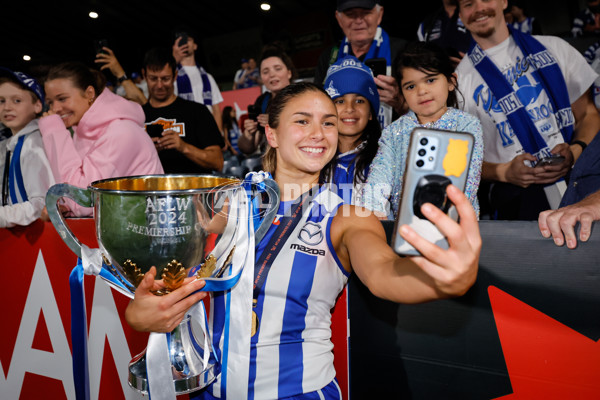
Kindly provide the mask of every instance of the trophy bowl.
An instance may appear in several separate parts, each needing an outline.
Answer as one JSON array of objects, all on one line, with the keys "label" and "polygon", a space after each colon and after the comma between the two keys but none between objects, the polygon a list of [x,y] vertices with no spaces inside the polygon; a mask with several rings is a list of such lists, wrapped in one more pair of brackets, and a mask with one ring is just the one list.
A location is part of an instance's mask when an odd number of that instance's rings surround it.
[{"label": "trophy bowl", "polygon": [[[280,195],[277,186],[271,179],[265,179],[261,194],[249,193],[239,179],[209,175],[148,175],[107,179],[93,182],[85,189],[66,184],[58,184],[51,187],[46,197],[46,203],[49,216],[60,236],[74,253],[82,258],[82,245],[65,223],[58,206],[60,199],[65,197],[84,207],[94,207],[95,229],[102,261],[102,277],[112,286],[131,297],[146,272],[153,266],[157,269],[156,279],[162,279],[164,286],[156,295],[163,295],[180,287],[192,268],[196,270],[211,258],[212,266],[231,262],[231,253],[217,256],[211,253],[220,240],[231,240],[231,236],[223,232],[249,222],[241,220],[236,212],[241,207],[248,207],[242,199],[268,196],[267,206],[261,223],[254,233],[258,241],[264,235],[277,210]],[[219,366],[214,357],[205,357],[205,352],[211,352],[210,346],[204,349],[208,332],[204,332],[188,317],[168,335],[173,380],[176,394],[188,393],[203,388],[212,382],[219,373]],[[129,367],[129,385],[141,393],[148,393],[146,354],[142,353],[134,358]],[[202,268],[197,275],[206,277],[215,276]],[[216,258],[228,258],[224,262]]]}]

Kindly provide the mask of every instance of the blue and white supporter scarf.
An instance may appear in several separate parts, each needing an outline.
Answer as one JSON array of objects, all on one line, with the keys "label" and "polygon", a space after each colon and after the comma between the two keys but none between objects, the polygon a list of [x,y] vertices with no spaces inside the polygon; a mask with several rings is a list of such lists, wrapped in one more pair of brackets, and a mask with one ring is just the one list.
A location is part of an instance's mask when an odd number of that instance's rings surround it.
[{"label": "blue and white supporter scarf", "polygon": [[178,65],[177,86],[178,96],[187,100],[196,101],[208,106],[212,105],[212,89],[208,74],[201,66],[197,65],[203,84],[202,101],[197,101],[200,99],[195,99],[194,97],[190,79],[181,65]]},{"label": "blue and white supporter scarf", "polygon": [[[497,100],[511,127],[517,136],[525,151],[535,156],[539,159],[550,154],[550,149],[531,118],[522,101],[502,73],[477,43],[473,40],[468,55],[475,68],[483,78]],[[554,57],[540,42],[530,35],[521,33],[509,26],[509,30],[515,42],[523,53],[522,69],[531,68],[533,76],[539,82],[546,93],[552,106],[557,124],[566,143],[570,142],[573,134],[574,120],[566,84],[562,73]]]},{"label": "blue and white supporter scarf", "polygon": [[[390,69],[392,61],[391,56],[390,40],[388,35],[381,27],[377,27],[377,30],[375,36],[367,53],[364,58],[364,60],[379,58],[385,58],[387,62],[387,65]],[[349,55],[350,48],[350,44],[346,36],[344,37],[338,53],[337,61]]]},{"label": "blue and white supporter scarf", "polygon": [[21,167],[21,153],[25,139],[27,135],[24,135],[19,137],[15,147],[13,156],[10,161],[8,183],[10,197],[12,204],[16,204],[28,201],[28,198],[24,183]]}]

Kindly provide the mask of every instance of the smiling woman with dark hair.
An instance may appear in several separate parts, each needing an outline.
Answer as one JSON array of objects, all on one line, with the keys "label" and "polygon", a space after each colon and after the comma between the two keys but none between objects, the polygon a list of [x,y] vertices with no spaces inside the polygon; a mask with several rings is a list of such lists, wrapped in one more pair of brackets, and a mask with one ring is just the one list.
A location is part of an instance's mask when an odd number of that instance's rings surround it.
[{"label": "smiling woman with dark hair", "polygon": [[[397,302],[415,303],[464,294],[476,279],[481,240],[475,215],[466,197],[455,186],[449,186],[447,193],[460,212],[460,223],[455,222],[431,204],[423,206],[422,211],[450,239],[451,249],[444,250],[428,242],[407,226],[400,228],[402,236],[422,252],[423,257],[400,257],[387,245],[385,233],[378,219],[363,209],[346,204],[326,185],[320,184],[321,173],[336,154],[338,142],[338,118],[335,105],[324,90],[311,83],[296,83],[283,88],[269,105],[266,133],[269,146],[264,163],[265,169],[272,174],[282,194],[278,216],[256,248],[255,265],[265,268],[254,268],[258,278],[252,298],[247,298],[247,309],[228,309],[224,293],[213,293],[211,306],[213,342],[222,360],[228,360],[214,384],[190,398],[206,400],[218,398],[241,399],[252,398],[258,400],[279,398],[310,399],[341,399],[341,392],[335,378],[331,338],[331,310],[352,272],[377,296]],[[161,298],[150,293],[154,283],[155,270],[151,269],[140,284],[126,312],[127,322],[137,330],[167,332],[180,323],[187,309],[207,294],[200,292],[191,294],[205,286],[203,280],[196,280]],[[245,329],[230,331],[223,327],[224,312],[231,312],[231,319],[248,318],[252,323]],[[244,291],[235,286],[230,293],[232,301]],[[309,238],[302,234],[308,227],[314,234]]]}]

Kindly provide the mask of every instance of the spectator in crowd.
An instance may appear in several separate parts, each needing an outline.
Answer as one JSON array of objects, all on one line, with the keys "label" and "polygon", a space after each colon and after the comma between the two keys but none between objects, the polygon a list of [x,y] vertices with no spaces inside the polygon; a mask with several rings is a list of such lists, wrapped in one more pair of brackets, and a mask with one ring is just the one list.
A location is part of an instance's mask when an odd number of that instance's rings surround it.
[{"label": "spectator in crowd", "polygon": [[573,37],[579,37],[583,36],[596,35],[600,34],[600,0],[587,0],[587,7],[579,12],[573,21],[572,26],[571,33]]},{"label": "spectator in crowd", "polygon": [[1,68],[0,73],[0,120],[10,131],[12,136],[6,140],[0,141],[0,169],[3,173],[0,185],[2,196],[2,202],[0,206],[0,228],[9,228],[17,225],[26,226],[32,223],[40,217],[45,204],[46,191],[55,183],[52,171],[44,150],[37,117],[41,115],[44,102],[44,94],[42,88],[35,79],[21,72],[14,72]]},{"label": "spectator in crowd", "polygon": [[598,74],[599,74],[592,86],[593,100],[595,105],[598,110],[600,110],[600,40],[591,45],[586,49],[584,53],[584,57],[593,70]]},{"label": "spectator in crowd", "polygon": [[100,70],[108,69],[116,79],[117,82],[124,91],[124,95],[117,93],[120,95],[141,105],[146,104],[147,98],[141,90],[137,86],[127,75],[114,54],[113,50],[107,47],[103,47],[103,52],[97,53],[95,63],[101,64]]},{"label": "spectator in crowd", "polygon": [[577,247],[577,236],[575,232],[575,226],[579,222],[579,239],[583,242],[587,241],[591,234],[592,222],[600,220],[600,190],[591,194],[580,201],[574,204],[563,207],[556,210],[547,210],[539,214],[538,224],[541,232],[544,237],[548,238],[552,237],[557,246],[563,246],[566,242],[568,249],[573,249]]},{"label": "spectator in crowd", "polygon": [[241,69],[237,71],[234,78],[234,82],[233,89],[240,89],[252,87],[258,85],[259,75],[258,69],[256,65],[256,60],[252,59],[242,59]]},{"label": "spectator in crowd", "polygon": [[459,16],[457,6],[456,0],[442,0],[442,6],[423,20],[418,27],[417,36],[420,41],[435,43],[444,48],[451,57],[452,61],[457,65],[468,50],[472,40],[471,36]]},{"label": "spectator in crowd", "polygon": [[[512,26],[514,29],[523,33],[531,34],[536,35],[541,35],[542,31],[538,20],[534,17],[529,16],[529,13],[527,9],[527,5],[526,1],[522,0],[512,0],[510,3],[510,13],[513,17]],[[507,21],[508,24],[512,22]]]},{"label": "spectator in crowd", "polygon": [[222,125],[225,133],[224,137],[226,146],[225,151],[229,151],[236,156],[242,154],[238,146],[238,140],[241,134],[241,131],[236,118],[236,113],[234,108],[230,106],[226,106],[223,110],[223,121]]},{"label": "spectator in crowd", "polygon": [[257,66],[256,60],[253,58],[249,58],[249,67],[250,73],[249,71],[248,77],[252,83],[250,87],[255,86],[262,85],[262,81],[260,77],[260,73]]},{"label": "spectator in crowd", "polygon": [[326,91],[333,100],[337,110],[338,118],[338,151],[334,160],[333,176],[328,179],[336,185],[338,195],[348,204],[355,204],[356,197],[362,185],[366,181],[372,161],[377,151],[379,139],[381,135],[381,128],[376,118],[376,112],[379,108],[379,97],[371,70],[353,56],[347,56],[330,66],[324,85]]},{"label": "spectator in crowd", "polygon": [[477,194],[480,180],[483,155],[483,139],[480,121],[473,115],[458,109],[457,93],[458,89],[454,67],[447,53],[435,43],[414,42],[409,44],[394,62],[396,77],[401,86],[402,91],[410,111],[384,129],[380,140],[377,154],[372,164],[367,182],[361,195],[360,202],[366,207],[376,212],[378,216],[397,218],[403,179],[409,147],[411,133],[414,128],[421,127],[471,133],[474,137],[474,146],[465,189],[466,194],[478,215],[479,209]]},{"label": "spectator in crowd", "polygon": [[405,111],[396,80],[392,77],[391,66],[393,59],[406,43],[404,39],[390,37],[380,26],[384,10],[377,0],[337,0],[336,19],[345,36],[341,43],[325,50],[320,56],[315,72],[314,82],[320,84],[324,81],[328,67],[334,62],[348,55],[355,56],[362,62],[368,65],[368,60],[385,58],[386,74],[377,73],[375,79],[380,97],[380,109],[378,113],[378,119],[382,127],[386,126],[392,122],[394,110],[401,116]]},{"label": "spectator in crowd", "polygon": [[296,71],[291,59],[279,46],[273,45],[268,45],[263,50],[260,63],[260,69],[261,79],[267,90],[260,95],[249,109],[248,118],[244,122],[244,127],[243,134],[239,137],[238,146],[243,153],[247,155],[257,153],[263,153],[266,142],[264,134],[266,126],[268,122],[267,108],[271,100],[276,97],[279,91],[290,84],[296,75]]},{"label": "spectator in crowd", "polygon": [[212,75],[205,71],[197,62],[195,58],[195,53],[199,47],[196,41],[199,36],[192,30],[187,28],[176,31],[173,46],[173,55],[177,64],[177,77],[175,85],[175,94],[184,99],[194,101],[207,106],[214,118],[219,130],[222,131],[221,123],[222,123],[221,109],[218,105],[223,102],[223,98],[217,84]]},{"label": "spectator in crowd", "polygon": [[243,58],[241,61],[241,68],[237,70],[234,76],[233,87],[234,90],[245,87],[243,86],[245,82],[246,75],[248,68],[249,63],[247,59]]},{"label": "spectator in crowd", "polygon": [[148,90],[147,82],[146,82],[141,74],[137,72],[132,72],[131,75],[131,79],[134,83],[143,93],[146,99],[149,97]]},{"label": "spectator in crowd", "polygon": [[148,51],[144,57],[142,70],[144,77],[148,84],[149,100],[142,108],[145,114],[146,130],[151,136],[163,167],[166,173],[208,173],[221,170],[223,166],[223,157],[221,149],[224,145],[222,136],[206,105],[184,99],[175,95],[176,64],[168,49],[155,48]]},{"label": "spectator in crowd", "polygon": [[562,207],[576,203],[582,200],[590,194],[600,189],[600,135],[596,135],[592,141],[587,146],[583,141],[578,144],[584,149],[579,158],[569,173],[568,178],[568,186],[561,200],[560,207]]},{"label": "spectator in crowd", "polygon": [[[217,316],[224,315],[226,301],[241,306],[228,308],[231,329],[224,329],[224,318],[211,318],[213,343],[226,362],[214,384],[190,395],[190,399],[240,398],[273,399],[341,399],[341,392],[335,377],[331,339],[331,310],[353,270],[375,296],[396,302],[415,303],[463,295],[476,280],[481,243],[476,217],[467,199],[456,187],[450,185],[447,192],[460,213],[460,224],[453,221],[440,210],[430,204],[423,206],[424,215],[436,224],[452,240],[450,249],[444,250],[428,242],[407,226],[401,226],[400,234],[421,251],[423,257],[399,257],[387,244],[383,227],[373,215],[364,216],[355,206],[342,204],[342,200],[325,185],[319,185],[321,172],[335,155],[337,146],[337,115],[335,106],[323,89],[311,83],[299,82],[285,88],[271,101],[267,131],[270,148],[264,162],[281,190],[280,214],[260,243],[256,243],[256,266],[265,265],[264,272],[253,294],[251,281],[223,295],[213,295],[210,312]],[[206,296],[203,280],[195,280],[161,298],[151,293],[156,272],[153,267],[142,281],[126,311],[126,320],[135,330],[169,332],[180,323],[188,308]],[[320,256],[307,255],[300,230],[308,230],[313,231],[311,250]]]},{"label": "spectator in crowd", "polygon": [[[589,88],[597,76],[577,50],[560,38],[551,36],[533,36],[521,33],[506,25],[503,12],[507,5],[506,0],[459,0],[460,16],[477,43],[457,67],[459,85],[464,94],[465,110],[479,117],[484,131],[484,160],[481,179],[492,183],[490,192],[481,190],[479,200],[490,199],[491,217],[498,219],[536,220],[541,211],[557,207],[566,186],[563,179],[581,153],[582,147],[589,143],[600,128],[600,116],[593,104]],[[542,158],[555,165],[535,165]],[[537,68],[528,68],[535,61]],[[535,53],[535,58],[526,58]]]},{"label": "spectator in crowd", "polygon": [[[50,69],[45,81],[46,98],[49,108],[39,122],[45,150],[57,182],[63,182],[84,188],[94,181],[121,176],[153,174],[163,174],[163,169],[152,142],[145,133],[143,128],[144,114],[140,105],[125,99],[106,89],[104,77],[99,71],[92,70],[83,64],[75,62],[67,62],[55,66]],[[72,203],[71,211],[77,216],[91,216],[93,209],[80,207]]]}]

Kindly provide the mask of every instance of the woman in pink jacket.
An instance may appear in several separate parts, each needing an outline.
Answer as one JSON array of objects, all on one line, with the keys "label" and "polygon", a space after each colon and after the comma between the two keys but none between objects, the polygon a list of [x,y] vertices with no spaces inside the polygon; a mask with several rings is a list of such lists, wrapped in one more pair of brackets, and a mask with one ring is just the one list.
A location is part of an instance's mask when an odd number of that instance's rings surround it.
[{"label": "woman in pink jacket", "polygon": [[[104,76],[81,63],[67,62],[51,68],[45,82],[46,97],[49,110],[39,122],[45,150],[57,182],[85,188],[93,181],[114,177],[163,173],[163,169],[152,141],[144,129],[145,116],[140,105],[114,94],[106,88]],[[70,207],[76,216],[88,216],[92,214],[92,208]]]}]

